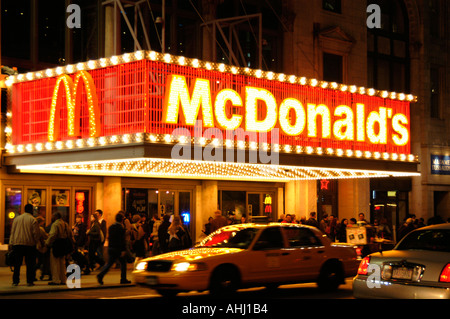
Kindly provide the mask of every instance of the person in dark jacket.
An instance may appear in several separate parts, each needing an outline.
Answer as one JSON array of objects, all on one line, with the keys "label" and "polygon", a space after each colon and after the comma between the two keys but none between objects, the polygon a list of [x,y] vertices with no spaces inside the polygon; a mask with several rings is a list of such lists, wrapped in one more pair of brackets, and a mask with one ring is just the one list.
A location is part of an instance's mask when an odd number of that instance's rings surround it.
[{"label": "person in dark jacket", "polygon": [[127,274],[126,251],[125,228],[123,225],[124,215],[120,213],[118,213],[115,218],[116,222],[108,228],[108,239],[109,243],[108,248],[108,261],[106,265],[102,268],[101,272],[97,275],[97,279],[99,284],[103,285],[103,278],[118,259],[120,263],[121,273],[121,278],[120,283],[125,284],[132,283],[127,278]]},{"label": "person in dark jacket", "polygon": [[347,237],[346,230],[348,223],[348,219],[344,218],[343,218],[339,224],[338,223],[336,234],[336,240],[343,243],[347,242]]},{"label": "person in dark jacket", "polygon": [[76,248],[84,249],[86,245],[87,241],[87,237],[86,233],[87,231],[87,227],[85,223],[83,221],[83,215],[79,214],[77,214],[75,218],[75,224],[72,228],[73,233],[76,246]]},{"label": "person in dark jacket", "polygon": [[168,246],[169,238],[168,229],[171,225],[170,220],[170,215],[164,215],[163,217],[163,221],[159,227],[158,230],[158,235],[161,253],[165,253],[168,252]]}]

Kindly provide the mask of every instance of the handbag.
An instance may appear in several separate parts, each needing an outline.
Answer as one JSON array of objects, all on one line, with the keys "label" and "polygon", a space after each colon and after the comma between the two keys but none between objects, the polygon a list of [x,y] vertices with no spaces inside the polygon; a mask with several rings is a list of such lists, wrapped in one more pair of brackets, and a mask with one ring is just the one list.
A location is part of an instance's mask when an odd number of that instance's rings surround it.
[{"label": "handbag", "polygon": [[6,251],[5,260],[5,264],[10,267],[11,271],[13,271],[14,261],[15,257],[15,253],[13,249]]}]

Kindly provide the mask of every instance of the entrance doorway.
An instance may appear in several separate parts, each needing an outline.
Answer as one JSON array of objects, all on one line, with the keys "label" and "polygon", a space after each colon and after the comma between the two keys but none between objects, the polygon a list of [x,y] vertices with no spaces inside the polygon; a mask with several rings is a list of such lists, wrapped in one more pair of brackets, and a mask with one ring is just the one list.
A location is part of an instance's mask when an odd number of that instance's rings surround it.
[{"label": "entrance doorway", "polygon": [[233,191],[224,190],[219,192],[219,206],[224,216],[240,224],[242,216],[244,217],[246,222],[265,222],[276,221],[275,196],[275,192],[259,192]]},{"label": "entrance doorway", "polygon": [[386,223],[389,228],[390,232],[385,234],[386,239],[396,240],[396,233],[399,228],[404,222],[409,215],[408,202],[408,192],[392,190],[394,191],[372,191],[371,202],[371,216],[370,223],[373,224],[376,222],[381,223]]},{"label": "entrance doorway", "polygon": [[185,226],[192,232],[194,215],[192,213],[192,191],[186,190],[153,189],[137,188],[123,188],[123,210],[133,215],[136,214],[143,214],[150,220],[156,213],[160,218],[164,215],[171,215],[178,214],[181,218]]}]

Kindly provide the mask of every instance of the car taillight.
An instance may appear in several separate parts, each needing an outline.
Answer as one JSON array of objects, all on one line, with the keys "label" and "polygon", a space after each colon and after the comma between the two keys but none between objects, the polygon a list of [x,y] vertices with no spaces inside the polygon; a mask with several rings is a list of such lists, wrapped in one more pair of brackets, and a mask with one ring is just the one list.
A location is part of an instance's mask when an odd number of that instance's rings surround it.
[{"label": "car taillight", "polygon": [[450,281],[450,263],[448,263],[441,272],[439,281],[441,282],[445,282],[449,283]]},{"label": "car taillight", "polygon": [[367,275],[368,273],[368,268],[370,261],[370,257],[365,257],[361,262],[358,269],[358,275]]}]

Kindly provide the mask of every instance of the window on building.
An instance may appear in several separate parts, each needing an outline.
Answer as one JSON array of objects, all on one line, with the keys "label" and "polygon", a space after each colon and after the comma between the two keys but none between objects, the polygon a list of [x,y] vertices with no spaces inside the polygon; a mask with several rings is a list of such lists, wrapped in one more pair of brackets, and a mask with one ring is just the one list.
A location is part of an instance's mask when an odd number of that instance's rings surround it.
[{"label": "window on building", "polygon": [[100,58],[100,51],[98,25],[98,8],[97,3],[90,0],[78,0],[77,4],[81,6],[81,28],[68,30],[66,23],[68,15],[65,1],[47,1],[17,0],[13,1],[1,1],[1,34],[2,64],[11,67],[17,67],[20,73],[44,69],[56,66]]},{"label": "window on building", "polygon": [[[37,34],[39,43],[38,56],[39,61],[54,64],[60,64],[65,58],[65,22],[65,12],[66,8],[64,0],[55,2],[49,1],[38,1],[38,29]],[[55,12],[59,12],[59,14],[55,14]]]},{"label": "window on building", "polygon": [[327,53],[323,53],[323,80],[325,81],[332,82],[343,83],[343,56],[334,54]]},{"label": "window on building", "polygon": [[[127,18],[131,25],[139,43],[143,49],[149,49],[157,51],[163,51],[162,48],[163,24],[164,26],[164,52],[191,58],[200,58],[202,48],[200,44],[200,24],[202,23],[198,13],[202,11],[198,0],[192,1],[178,0],[166,1],[165,6],[165,24],[162,23],[162,9],[161,0],[148,0],[145,5],[141,3],[140,8],[145,26],[142,26],[140,15],[136,15],[135,6],[125,7],[125,13]],[[123,53],[136,51],[135,41],[123,15],[121,15],[121,52]],[[143,27],[145,27],[150,48],[148,48],[146,35],[144,33]]]},{"label": "window on building", "polygon": [[1,42],[2,56],[19,59],[24,59],[28,60],[31,59],[31,32],[30,34],[31,25],[32,9],[30,0],[18,0],[16,1],[2,1],[1,6],[1,28],[2,32],[1,37]]},{"label": "window on building", "polygon": [[430,90],[431,88],[430,97],[430,116],[433,118],[440,118],[440,73],[438,68],[431,68],[430,71]]},{"label": "window on building", "polygon": [[382,25],[380,29],[374,28],[372,29],[368,28],[368,85],[379,90],[386,90],[398,92],[408,92],[410,88],[409,80],[410,76],[409,45],[409,32],[407,12],[403,1],[397,0],[369,0],[368,4],[376,4],[380,6],[382,14]]},{"label": "window on building", "polygon": [[[252,0],[247,1],[237,0],[232,0],[228,1],[223,1],[217,7],[217,19],[229,19],[262,13],[262,17],[261,21],[262,27],[261,52],[261,60],[259,52],[259,19],[255,18],[244,20],[234,24],[234,30],[225,24],[221,25],[223,31],[227,38],[228,43],[232,49],[234,55],[238,62],[231,61],[229,48],[220,33],[221,32],[216,30],[216,37],[217,41],[215,50],[217,62],[234,64],[247,67],[278,72],[282,72],[282,30],[283,26],[280,21],[282,17],[282,2],[275,0],[258,1]],[[230,29],[232,36],[231,42],[228,36]],[[209,30],[212,32],[212,25]]]},{"label": "window on building", "polygon": [[330,11],[336,13],[341,13],[341,0],[323,0],[322,3],[322,8],[325,10]]},{"label": "window on building", "polygon": [[429,9],[429,25],[430,35],[434,37],[439,37],[440,35],[440,17],[441,19],[440,12],[440,1],[438,0],[430,0],[428,1]]},{"label": "window on building", "polygon": [[99,28],[101,24],[98,11],[98,10],[103,7],[98,5],[97,1],[87,0],[77,0],[77,4],[80,5],[81,11],[81,28],[75,28],[70,30],[70,43],[72,50],[66,56],[67,63],[75,63],[98,59],[102,57],[102,51],[100,37],[100,32]]}]

